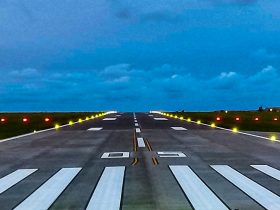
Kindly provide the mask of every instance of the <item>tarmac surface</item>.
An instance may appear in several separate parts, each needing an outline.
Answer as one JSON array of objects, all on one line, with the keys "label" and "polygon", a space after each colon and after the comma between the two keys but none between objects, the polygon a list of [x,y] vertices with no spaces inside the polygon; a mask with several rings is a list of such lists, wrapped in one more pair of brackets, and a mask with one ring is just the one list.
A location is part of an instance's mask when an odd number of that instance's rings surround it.
[{"label": "tarmac surface", "polygon": [[64,127],[58,130],[44,132],[0,143],[0,210],[16,209],[31,210],[51,209],[84,210],[185,210],[189,209],[204,210],[250,210],[268,209],[275,210],[280,210],[280,143],[212,128],[162,116],[158,114],[142,113],[117,113],[70,126]]}]

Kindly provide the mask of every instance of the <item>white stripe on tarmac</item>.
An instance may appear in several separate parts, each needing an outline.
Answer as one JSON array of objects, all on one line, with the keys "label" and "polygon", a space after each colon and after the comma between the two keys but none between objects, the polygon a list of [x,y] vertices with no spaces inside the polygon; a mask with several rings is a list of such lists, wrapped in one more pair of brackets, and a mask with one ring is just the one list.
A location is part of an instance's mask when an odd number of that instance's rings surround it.
[{"label": "white stripe on tarmac", "polygon": [[250,165],[254,168],[268,175],[269,176],[270,176],[280,181],[280,171],[274,168],[267,165]]},{"label": "white stripe on tarmac", "polygon": [[145,147],[144,139],[140,137],[138,139],[137,137],[138,147]]},{"label": "white stripe on tarmac", "polygon": [[117,119],[118,118],[104,118],[103,121],[113,121]]},{"label": "white stripe on tarmac", "polygon": [[154,118],[154,120],[165,121],[169,120],[166,118]]},{"label": "white stripe on tarmac", "polygon": [[125,168],[124,166],[120,166],[116,167],[106,167],[96,187],[87,207],[86,210],[119,210],[121,201],[123,183]]},{"label": "white stripe on tarmac", "polygon": [[79,172],[82,168],[63,168],[54,175],[40,187],[28,197],[13,210],[47,210],[53,203],[69,184],[75,177]]},{"label": "white stripe on tarmac", "polygon": [[226,165],[212,165],[211,167],[224,177],[233,184],[248,195],[265,208],[271,210],[279,210],[280,208],[280,197],[267,189],[248,178],[237,171]]},{"label": "white stripe on tarmac", "polygon": [[88,131],[98,131],[104,129],[101,127],[98,127],[94,128],[89,128]]},{"label": "white stripe on tarmac", "polygon": [[228,209],[219,198],[217,198],[215,194],[208,188],[192,170],[187,166],[183,166],[177,165],[179,166],[172,165],[174,166],[169,166],[172,172],[183,190],[185,194],[188,198],[195,210],[228,210]]},{"label": "white stripe on tarmac", "polygon": [[182,127],[170,127],[174,130],[180,130],[178,131],[188,130],[186,128]]},{"label": "white stripe on tarmac", "polygon": [[141,132],[140,128],[136,128],[136,133],[140,133]]},{"label": "white stripe on tarmac", "polygon": [[36,171],[38,170],[36,169],[19,169],[8,175],[0,179],[0,194],[4,192],[16,184],[30,175]]}]

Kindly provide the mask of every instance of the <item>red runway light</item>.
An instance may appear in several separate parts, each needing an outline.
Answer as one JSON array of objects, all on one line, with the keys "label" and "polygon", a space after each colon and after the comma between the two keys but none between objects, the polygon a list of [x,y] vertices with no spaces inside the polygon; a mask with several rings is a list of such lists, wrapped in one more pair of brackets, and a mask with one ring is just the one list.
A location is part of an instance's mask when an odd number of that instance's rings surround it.
[{"label": "red runway light", "polygon": [[216,117],[216,120],[219,121],[221,120],[221,117]]}]

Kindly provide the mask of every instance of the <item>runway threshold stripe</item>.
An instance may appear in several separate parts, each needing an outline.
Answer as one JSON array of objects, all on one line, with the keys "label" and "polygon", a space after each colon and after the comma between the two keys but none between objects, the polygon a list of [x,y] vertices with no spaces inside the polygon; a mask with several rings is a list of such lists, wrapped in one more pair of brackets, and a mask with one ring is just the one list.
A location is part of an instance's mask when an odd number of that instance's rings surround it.
[{"label": "runway threshold stripe", "polygon": [[86,209],[87,210],[119,210],[120,208],[123,184],[125,168],[124,166],[120,166],[116,167],[106,167],[97,185]]},{"label": "runway threshold stripe", "polygon": [[15,171],[4,177],[0,179],[0,194],[4,192],[16,184],[30,175],[36,171],[38,170],[36,169],[19,169]]},{"label": "runway threshold stripe", "polygon": [[185,194],[191,203],[195,210],[228,210],[228,209],[225,205],[201,180],[188,166],[178,166],[172,165],[170,166],[169,166],[171,170],[178,182]]},{"label": "runway threshold stripe", "polygon": [[75,177],[79,172],[82,168],[63,168],[54,175],[40,187],[35,191],[21,203],[13,210],[47,210],[53,203]]},{"label": "runway threshold stripe", "polygon": [[138,147],[145,147],[144,139],[140,137],[141,138],[137,138]]},{"label": "runway threshold stripe", "polygon": [[268,175],[269,176],[270,176],[280,181],[280,171],[274,168],[267,165],[250,165],[254,168]]},{"label": "runway threshold stripe", "polygon": [[226,165],[212,165],[211,167],[215,170],[225,178],[237,187],[248,195],[265,208],[271,210],[279,210],[280,208],[280,197],[267,189],[248,178],[237,171]]}]

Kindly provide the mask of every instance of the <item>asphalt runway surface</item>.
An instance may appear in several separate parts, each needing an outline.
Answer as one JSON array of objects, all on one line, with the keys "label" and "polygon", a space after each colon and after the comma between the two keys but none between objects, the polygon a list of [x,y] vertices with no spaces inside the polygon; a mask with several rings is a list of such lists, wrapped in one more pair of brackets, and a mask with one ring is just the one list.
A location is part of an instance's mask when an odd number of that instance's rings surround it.
[{"label": "asphalt runway surface", "polygon": [[22,210],[66,209],[71,210],[183,210],[192,209],[201,210],[224,210],[228,209],[251,210],[267,209],[280,210],[280,153],[280,143],[211,128],[201,125],[164,117],[158,114],[142,113],[117,113],[70,126],[64,127],[56,131],[48,131],[0,143],[0,210],[7,210],[13,209]]}]

